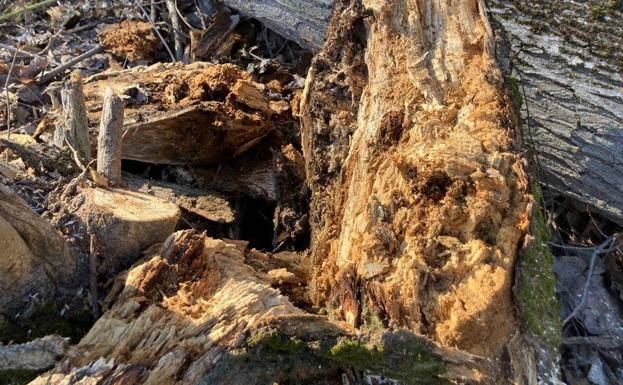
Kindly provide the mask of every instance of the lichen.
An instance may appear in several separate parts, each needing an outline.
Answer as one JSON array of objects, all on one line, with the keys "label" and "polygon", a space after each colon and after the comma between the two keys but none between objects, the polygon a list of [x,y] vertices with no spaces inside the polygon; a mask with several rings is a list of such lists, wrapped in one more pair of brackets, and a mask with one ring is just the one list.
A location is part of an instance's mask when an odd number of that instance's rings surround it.
[{"label": "lichen", "polygon": [[548,245],[550,234],[543,213],[539,204],[541,200],[541,190],[536,182],[533,187],[533,193],[536,204],[533,208],[531,230],[532,238],[522,252],[519,267],[518,298],[522,318],[526,328],[546,344],[552,353],[556,352],[561,342],[561,322],[559,314],[559,304],[555,294],[556,280],[552,270],[554,259]]}]

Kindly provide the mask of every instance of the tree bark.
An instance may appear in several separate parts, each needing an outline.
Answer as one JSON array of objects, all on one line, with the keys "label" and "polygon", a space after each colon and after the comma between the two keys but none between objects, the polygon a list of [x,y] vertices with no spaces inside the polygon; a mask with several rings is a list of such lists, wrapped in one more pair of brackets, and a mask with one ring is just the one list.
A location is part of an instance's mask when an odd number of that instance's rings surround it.
[{"label": "tree bark", "polygon": [[331,12],[333,0],[279,0],[259,1],[237,0],[221,0],[225,5],[238,10],[244,15],[258,19],[265,25],[283,36],[295,41],[304,48],[315,50],[322,46],[325,31]]},{"label": "tree bark", "polygon": [[538,157],[541,181],[553,189],[586,204],[623,225],[623,158],[623,75],[623,55],[621,49],[612,49],[623,44],[623,25],[619,22],[623,17],[623,12],[617,3],[567,1],[561,2],[541,1],[531,2],[494,0],[489,3],[492,18],[500,29],[498,35],[509,40],[507,48],[500,44],[499,57],[516,89],[517,97],[522,105],[523,132],[528,144]]},{"label": "tree bark", "polygon": [[104,99],[98,139],[97,166],[97,171],[106,178],[110,185],[118,185],[121,179],[122,138],[123,130],[123,101],[116,95],[112,89],[107,88],[104,93]]},{"label": "tree bark", "polygon": [[[528,144],[535,152],[539,160],[541,182],[566,196],[593,207],[616,222],[623,224],[623,196],[620,192],[623,184],[623,168],[620,155],[623,151],[623,91],[621,51],[612,48],[623,42],[623,27],[614,21],[623,18],[623,11],[615,4],[607,6],[596,1],[584,2],[570,0],[561,2],[541,1],[526,2],[521,0],[499,1],[489,2],[491,9],[489,16],[497,25],[496,37],[499,42],[509,37],[510,49],[498,51],[498,59],[514,86],[513,99],[523,104],[521,111],[523,120],[522,130]],[[224,0],[225,4],[248,16],[258,18],[283,36],[315,51],[321,47],[333,1],[312,2],[311,6],[296,0],[267,2],[253,1]],[[300,31],[290,26],[314,26]],[[308,30],[314,31],[311,39]]]}]

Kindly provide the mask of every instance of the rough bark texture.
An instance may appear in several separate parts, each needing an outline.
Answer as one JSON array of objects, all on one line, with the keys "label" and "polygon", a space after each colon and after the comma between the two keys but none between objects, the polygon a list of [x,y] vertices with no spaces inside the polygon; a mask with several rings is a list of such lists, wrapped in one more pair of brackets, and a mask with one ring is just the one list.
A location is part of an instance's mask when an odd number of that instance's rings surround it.
[{"label": "rough bark texture", "polygon": [[57,124],[54,139],[55,144],[59,147],[64,148],[68,145],[75,153],[82,165],[86,166],[91,158],[91,150],[88,131],[88,127],[87,112],[85,104],[85,99],[82,87],[82,79],[79,72],[73,72],[68,80],[63,86],[61,91],[62,109],[60,120]]},{"label": "rough bark texture", "polygon": [[523,102],[524,134],[536,152],[540,164],[542,181],[556,190],[594,207],[619,223],[623,223],[623,157],[623,75],[623,26],[620,2],[588,1],[501,1],[491,0],[490,4],[491,16],[503,29],[503,33],[510,43],[510,52],[501,52],[503,57],[510,57],[511,61],[508,65],[519,103]]},{"label": "rough bark texture", "polygon": [[122,142],[123,126],[123,101],[116,95],[112,89],[107,88],[104,93],[104,100],[102,110],[102,115],[99,129],[97,159],[97,171],[112,185],[118,185],[121,179]]},{"label": "rough bark texture", "polygon": [[237,0],[221,0],[225,5],[238,10],[243,14],[258,19],[268,27],[287,38],[291,38],[305,48],[314,50],[322,46],[325,31],[331,12],[333,0],[310,0],[306,1],[294,0],[277,0],[259,1]]},{"label": "rough bark texture", "polygon": [[55,298],[58,287],[68,285],[77,266],[77,257],[72,251],[64,239],[23,200],[8,187],[0,185],[0,277],[0,289],[2,293],[0,304],[0,314],[12,316],[15,311],[22,309],[36,296],[43,301]]}]

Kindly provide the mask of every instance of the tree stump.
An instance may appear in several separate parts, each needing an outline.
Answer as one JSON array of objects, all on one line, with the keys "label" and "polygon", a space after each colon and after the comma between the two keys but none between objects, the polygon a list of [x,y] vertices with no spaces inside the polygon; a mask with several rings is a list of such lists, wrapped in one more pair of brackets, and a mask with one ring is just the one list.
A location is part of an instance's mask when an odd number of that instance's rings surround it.
[{"label": "tree stump", "polygon": [[86,224],[97,238],[97,247],[100,257],[97,264],[99,273],[116,273],[126,268],[139,258],[141,251],[152,245],[163,241],[174,231],[180,215],[178,206],[151,195],[123,189],[108,189],[96,187],[83,189],[73,202],[78,202],[77,216]]}]

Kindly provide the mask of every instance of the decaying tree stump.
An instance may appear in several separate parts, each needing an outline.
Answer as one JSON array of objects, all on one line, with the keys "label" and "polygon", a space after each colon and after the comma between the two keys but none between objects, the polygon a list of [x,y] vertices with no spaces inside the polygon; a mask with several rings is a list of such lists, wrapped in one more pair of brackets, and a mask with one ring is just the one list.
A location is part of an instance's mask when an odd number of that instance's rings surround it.
[{"label": "decaying tree stump", "polygon": [[[503,90],[503,77],[494,59],[493,38],[482,1],[459,2],[355,0],[337,1],[324,47],[315,58],[308,76],[303,105],[303,147],[312,199],[310,216],[312,231],[311,253],[313,274],[311,292],[315,304],[328,307],[332,313],[357,328],[377,321],[388,327],[404,326],[441,344],[492,358],[501,357],[514,336],[523,333],[515,313],[511,290],[518,247],[529,227],[531,200],[524,161],[518,154],[519,143],[515,141],[517,126],[512,114],[512,103]],[[523,373],[513,373],[509,376],[522,377]]]},{"label": "decaying tree stump", "polygon": [[139,258],[141,251],[154,244],[164,241],[168,235],[174,231],[180,215],[179,208],[174,204],[157,197],[147,194],[119,188],[114,189],[96,187],[82,189],[79,194],[67,203],[75,215],[87,226],[97,238],[97,247],[101,258],[97,264],[99,273],[116,273],[126,268]]},{"label": "decaying tree stump", "polygon": [[[337,0],[324,45],[311,64],[302,103],[302,140],[307,182],[311,192],[311,248],[304,258],[294,253],[270,255],[247,249],[247,242],[212,239],[189,229],[169,236],[160,253],[131,268],[124,277],[125,286],[115,301],[78,345],[55,369],[39,377],[33,384],[61,385],[79,377],[86,383],[179,384],[370,383],[381,375],[405,384],[557,384],[555,348],[547,337],[560,331],[543,323],[547,302],[526,305],[521,294],[512,297],[515,278],[528,293],[537,276],[522,280],[541,259],[546,240],[530,186],[515,109],[495,57],[494,38],[482,1]],[[230,159],[258,143],[290,108],[284,100],[271,100],[266,89],[233,66],[211,66],[202,63],[186,67],[177,79],[169,71],[177,66],[143,68],[106,75],[87,86],[89,96],[108,86],[132,98],[132,109],[124,158],[171,164],[208,164]],[[132,263],[141,251],[175,229],[178,206],[147,195],[120,189],[85,188],[69,203],[97,237],[104,272]],[[263,175],[257,195],[280,202],[273,165],[255,164],[244,172]],[[210,185],[220,169],[192,170]],[[138,75],[155,77],[124,90],[128,78]],[[218,203],[219,217],[231,221],[227,205]],[[325,309],[329,315],[312,314],[306,309]],[[157,113],[164,102],[172,108],[165,114]],[[176,192],[159,186],[162,197]],[[539,294],[554,294],[547,284]],[[519,250],[526,245],[523,256],[518,269]],[[86,101],[96,107],[99,98]]]}]

